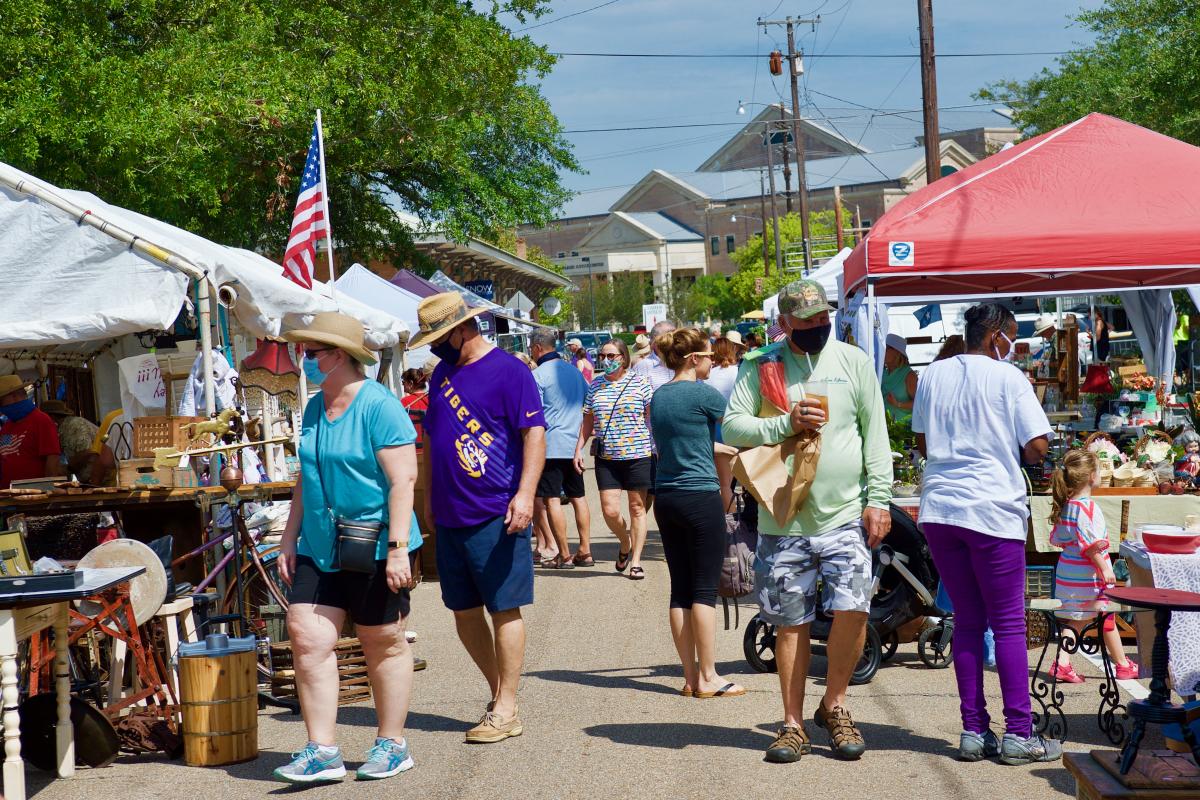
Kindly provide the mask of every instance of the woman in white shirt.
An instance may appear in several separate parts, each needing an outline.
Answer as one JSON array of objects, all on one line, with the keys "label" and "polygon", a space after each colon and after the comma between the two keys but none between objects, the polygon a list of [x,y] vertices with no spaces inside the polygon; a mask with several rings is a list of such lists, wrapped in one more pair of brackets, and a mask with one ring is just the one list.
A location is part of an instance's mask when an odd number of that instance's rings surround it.
[{"label": "woman in white shirt", "polygon": [[[1061,744],[1033,734],[1024,621],[1025,546],[1028,517],[1021,463],[1040,463],[1046,454],[1051,427],[1026,377],[1010,364],[1018,326],[1011,311],[997,304],[984,304],[966,311],[966,353],[930,364],[922,374],[914,401],[912,428],[928,460],[922,484],[920,524],[955,610],[954,663],[963,719],[959,758],[971,762],[998,755],[1004,764],[1022,764],[1055,760],[1061,756]],[[992,731],[983,692],[984,630],[990,626],[994,633],[997,665],[1004,705],[1006,731],[1001,743]]]}]

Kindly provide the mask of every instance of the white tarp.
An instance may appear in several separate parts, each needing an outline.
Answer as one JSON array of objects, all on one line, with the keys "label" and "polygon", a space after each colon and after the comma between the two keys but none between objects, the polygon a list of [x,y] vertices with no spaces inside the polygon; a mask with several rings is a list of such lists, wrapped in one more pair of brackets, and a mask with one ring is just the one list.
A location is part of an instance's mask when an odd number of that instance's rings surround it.
[{"label": "white tarp", "polygon": [[[355,263],[335,281],[335,287],[339,296],[345,295],[362,303],[381,310],[403,321],[409,329],[414,331],[419,328],[417,308],[422,298],[398,285],[386,280],[360,264]],[[425,346],[414,350],[406,350],[405,363],[407,367],[418,368],[424,365],[430,355],[429,347]]]},{"label": "white tarp", "polygon": [[[183,274],[130,252],[124,245],[44,202],[0,188],[0,314],[0,349],[111,338],[140,330],[169,328],[186,300],[188,281]],[[402,320],[349,298],[330,298],[328,288],[317,282],[311,292],[283,279],[281,266],[254,252],[220,245],[179,228],[105,202],[86,192],[59,189],[2,163],[4,178],[35,184],[156,245],[177,254],[207,273],[214,289],[227,284],[238,293],[233,312],[253,336],[279,336],[290,330],[308,325],[317,312],[339,310],[365,323],[368,346],[377,349],[391,348],[407,339],[408,329]]]}]

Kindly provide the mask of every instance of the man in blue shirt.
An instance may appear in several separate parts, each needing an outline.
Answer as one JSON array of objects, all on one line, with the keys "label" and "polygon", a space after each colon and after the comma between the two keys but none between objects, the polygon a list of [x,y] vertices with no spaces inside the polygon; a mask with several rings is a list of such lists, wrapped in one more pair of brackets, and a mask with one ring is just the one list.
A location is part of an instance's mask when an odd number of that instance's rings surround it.
[{"label": "man in blue shirt", "polygon": [[[574,467],[575,449],[583,419],[583,410],[588,386],[580,371],[559,356],[555,348],[557,336],[553,330],[540,329],[530,336],[530,351],[537,365],[533,374],[540,393],[547,426],[546,441],[546,462],[537,488],[535,513],[538,519],[548,519],[549,526],[558,548],[558,555],[553,559],[541,562],[543,567],[558,569],[569,569],[575,566],[594,566],[594,560],[590,551],[590,512],[586,501],[583,477]],[[569,499],[575,512],[579,541],[579,547],[574,557],[570,556],[566,533],[566,520],[560,499],[564,495]]]}]

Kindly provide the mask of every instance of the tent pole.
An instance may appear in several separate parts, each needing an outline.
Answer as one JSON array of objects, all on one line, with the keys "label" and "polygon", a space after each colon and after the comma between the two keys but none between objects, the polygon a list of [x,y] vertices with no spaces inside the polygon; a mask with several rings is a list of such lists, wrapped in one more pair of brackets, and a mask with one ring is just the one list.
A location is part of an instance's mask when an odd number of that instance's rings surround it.
[{"label": "tent pole", "polygon": [[867,310],[868,320],[867,333],[867,340],[865,344],[865,350],[874,368],[878,371],[875,365],[875,333],[876,315],[877,311],[876,307],[875,286],[868,278],[867,285]]},{"label": "tent pole", "polygon": [[204,395],[204,404],[206,415],[211,416],[216,413],[215,385],[213,371],[211,321],[211,301],[209,285],[206,277],[198,282],[199,323],[201,342]]}]

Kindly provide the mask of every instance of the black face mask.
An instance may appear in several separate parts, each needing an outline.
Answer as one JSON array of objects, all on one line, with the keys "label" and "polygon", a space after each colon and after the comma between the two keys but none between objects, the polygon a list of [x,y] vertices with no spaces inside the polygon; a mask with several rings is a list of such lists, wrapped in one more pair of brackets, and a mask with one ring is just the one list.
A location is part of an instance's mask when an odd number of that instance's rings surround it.
[{"label": "black face mask", "polygon": [[461,357],[461,341],[459,347],[456,347],[451,344],[452,334],[443,341],[430,347],[431,353],[442,361],[446,362],[450,365],[457,365]]},{"label": "black face mask", "polygon": [[825,346],[831,333],[832,325],[827,324],[822,326],[806,329],[793,329],[790,334],[791,342],[804,353],[819,353]]}]

